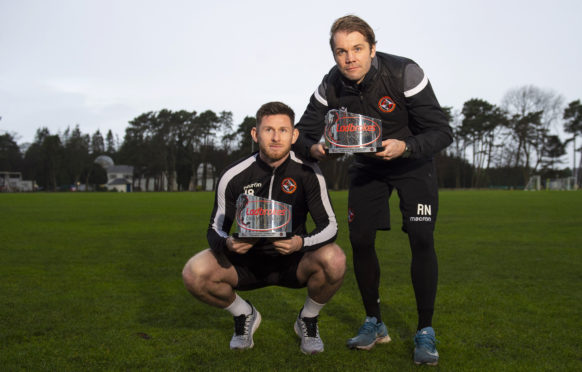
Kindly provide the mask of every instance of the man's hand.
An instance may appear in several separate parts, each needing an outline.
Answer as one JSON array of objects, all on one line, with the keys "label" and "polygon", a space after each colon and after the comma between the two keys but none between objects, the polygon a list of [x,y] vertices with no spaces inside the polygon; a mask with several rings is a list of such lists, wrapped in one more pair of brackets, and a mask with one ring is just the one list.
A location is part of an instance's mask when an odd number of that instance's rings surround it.
[{"label": "man's hand", "polygon": [[404,141],[393,139],[388,139],[381,142],[385,150],[375,153],[374,155],[384,160],[392,160],[397,158],[401,156],[404,152],[406,148],[406,144]]},{"label": "man's hand", "polygon": [[287,255],[300,250],[303,245],[303,239],[297,235],[293,235],[290,239],[286,239],[278,240],[273,241],[273,245],[278,252],[283,255]]},{"label": "man's hand", "polygon": [[324,159],[326,155],[324,145],[321,143],[316,143],[311,146],[310,151],[310,155],[314,158],[320,161]]},{"label": "man's hand", "polygon": [[229,236],[226,241],[227,248],[232,251],[238,254],[243,254],[247,253],[249,249],[253,247],[253,246],[259,239],[237,239],[231,236]]}]

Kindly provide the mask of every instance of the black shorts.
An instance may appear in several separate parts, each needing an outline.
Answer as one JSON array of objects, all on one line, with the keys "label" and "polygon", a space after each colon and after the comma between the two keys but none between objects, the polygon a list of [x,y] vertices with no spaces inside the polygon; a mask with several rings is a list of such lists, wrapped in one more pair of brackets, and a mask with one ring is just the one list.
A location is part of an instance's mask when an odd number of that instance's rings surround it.
[{"label": "black shorts", "polygon": [[403,229],[406,233],[410,228],[433,231],[435,225],[438,208],[438,185],[435,167],[433,161],[421,160],[410,160],[401,167],[358,166],[354,164],[349,170],[350,184],[348,202],[348,218],[350,230],[387,230],[391,228],[390,217],[389,198],[393,190],[397,190],[400,200],[400,208],[402,215]]},{"label": "black shorts", "polygon": [[245,254],[238,254],[234,252],[228,251],[224,253],[225,258],[235,267],[238,275],[238,282],[235,289],[242,290],[250,290],[275,285],[290,288],[301,288],[305,286],[305,283],[299,283],[296,272],[300,261],[305,252],[295,252],[289,255],[267,255],[259,251],[251,250]]}]

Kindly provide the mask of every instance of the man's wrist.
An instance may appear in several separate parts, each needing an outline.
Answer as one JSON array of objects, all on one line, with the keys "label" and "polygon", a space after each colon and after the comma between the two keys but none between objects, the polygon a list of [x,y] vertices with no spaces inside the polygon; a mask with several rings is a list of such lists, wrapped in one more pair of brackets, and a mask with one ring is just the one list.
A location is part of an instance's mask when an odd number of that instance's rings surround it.
[{"label": "man's wrist", "polygon": [[297,238],[299,239],[298,246],[297,250],[295,251],[300,251],[303,247],[304,241],[303,237],[299,235],[294,235],[293,238]]},{"label": "man's wrist", "polygon": [[411,149],[410,146],[407,141],[404,141],[405,147],[404,151],[401,156],[402,158],[406,158],[410,157],[411,153]]}]

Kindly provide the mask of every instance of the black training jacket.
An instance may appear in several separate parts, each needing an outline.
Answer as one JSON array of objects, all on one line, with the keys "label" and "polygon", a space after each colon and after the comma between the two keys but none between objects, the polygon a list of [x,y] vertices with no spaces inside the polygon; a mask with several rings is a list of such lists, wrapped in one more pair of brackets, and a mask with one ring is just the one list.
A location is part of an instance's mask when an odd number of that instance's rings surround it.
[{"label": "black training jacket", "polygon": [[[214,205],[207,233],[207,238],[212,250],[219,252],[227,250],[226,240],[230,234],[230,230],[235,220],[236,208],[236,201],[240,194],[245,193],[274,200],[292,205],[292,231],[294,235],[300,235],[303,239],[302,251],[310,251],[334,241],[337,235],[337,223],[324,178],[320,169],[316,164],[301,160],[291,151],[289,156],[284,163],[274,169],[260,159],[257,152],[227,167],[220,176],[216,191]],[[269,255],[279,255],[266,239],[262,239],[250,250],[260,250]],[[305,222],[309,212],[316,226],[314,230],[307,234]]]},{"label": "black training jacket", "polygon": [[[337,66],[333,67],[313,94],[305,112],[296,126],[300,132],[300,136],[293,148],[298,154],[308,157],[310,147],[321,139],[325,127],[324,118],[329,110],[344,107],[350,112],[377,118],[382,120],[382,139],[398,139],[406,142],[411,152],[410,159],[431,158],[452,142],[452,132],[445,114],[439,104],[428,79],[421,68],[412,60],[398,56],[377,52],[372,61],[372,66],[362,82],[357,84],[344,78]],[[356,155],[359,162],[366,163],[377,163],[389,167],[393,164],[409,161],[401,158],[388,162],[362,155]]]}]

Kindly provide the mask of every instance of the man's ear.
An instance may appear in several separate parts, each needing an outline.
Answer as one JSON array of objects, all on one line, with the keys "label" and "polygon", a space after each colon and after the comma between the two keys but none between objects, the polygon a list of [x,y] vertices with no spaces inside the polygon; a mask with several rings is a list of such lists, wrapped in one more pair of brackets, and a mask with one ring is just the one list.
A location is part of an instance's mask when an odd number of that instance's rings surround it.
[{"label": "man's ear", "polygon": [[256,127],[252,127],[251,132],[251,136],[254,142],[257,143],[258,143],[257,134],[257,129]]},{"label": "man's ear", "polygon": [[374,58],[376,53],[376,44],[374,44],[373,46],[372,44],[371,51],[371,57]]},{"label": "man's ear", "polygon": [[292,144],[296,144],[295,143],[297,140],[299,136],[299,130],[296,128],[294,128],[293,131]]}]

